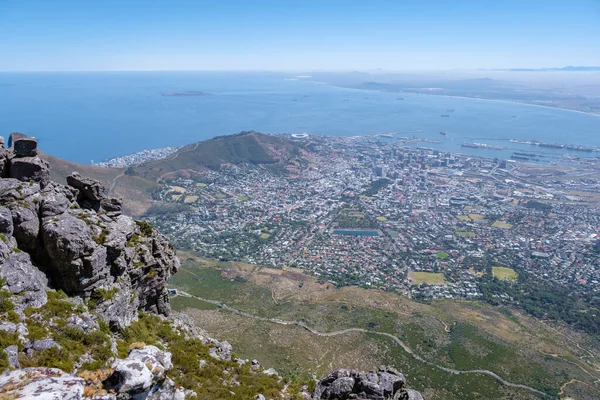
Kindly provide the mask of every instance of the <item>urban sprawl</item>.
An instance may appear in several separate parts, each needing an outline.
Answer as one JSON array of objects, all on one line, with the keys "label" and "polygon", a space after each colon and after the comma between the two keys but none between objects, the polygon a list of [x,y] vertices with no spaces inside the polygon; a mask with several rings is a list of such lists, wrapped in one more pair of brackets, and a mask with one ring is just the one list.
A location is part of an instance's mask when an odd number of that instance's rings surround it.
[{"label": "urban sprawl", "polygon": [[513,279],[524,273],[587,293],[599,292],[600,286],[599,239],[600,221],[598,203],[600,161],[596,158],[567,157],[557,163],[545,165],[525,164],[414,147],[414,139],[390,140],[374,136],[339,137],[302,137],[305,146],[298,160],[291,160],[283,170],[274,170],[261,165],[224,165],[218,170],[206,170],[188,179],[174,178],[153,195],[163,206],[150,210],[149,219],[181,248],[193,250],[203,257],[271,266],[300,268],[336,285],[355,285],[396,291],[406,295],[430,298],[472,299],[482,297],[476,282],[486,270],[501,279]]}]

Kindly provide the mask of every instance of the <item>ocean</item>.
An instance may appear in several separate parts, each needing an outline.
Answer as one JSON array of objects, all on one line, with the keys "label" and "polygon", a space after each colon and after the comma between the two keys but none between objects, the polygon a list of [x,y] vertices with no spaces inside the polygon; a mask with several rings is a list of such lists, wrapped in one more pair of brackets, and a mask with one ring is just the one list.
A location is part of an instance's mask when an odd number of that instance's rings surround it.
[{"label": "ocean", "polygon": [[[147,149],[183,145],[221,135],[251,130],[267,133],[306,133],[345,136],[397,132],[399,136],[416,136],[441,143],[420,143],[419,146],[483,156],[508,158],[514,151],[539,154],[543,160],[550,161],[567,152],[583,156],[596,156],[600,154],[579,152],[512,143],[508,139],[530,140],[600,147],[600,117],[576,112],[514,103],[425,95],[388,93],[339,88],[280,73],[200,72],[122,72],[66,73],[0,73],[0,135],[6,136],[15,130],[37,137],[43,152],[77,162],[88,163]],[[202,91],[212,95],[199,97],[162,96],[161,92]],[[476,142],[505,147],[501,150],[462,147],[460,144]]]}]

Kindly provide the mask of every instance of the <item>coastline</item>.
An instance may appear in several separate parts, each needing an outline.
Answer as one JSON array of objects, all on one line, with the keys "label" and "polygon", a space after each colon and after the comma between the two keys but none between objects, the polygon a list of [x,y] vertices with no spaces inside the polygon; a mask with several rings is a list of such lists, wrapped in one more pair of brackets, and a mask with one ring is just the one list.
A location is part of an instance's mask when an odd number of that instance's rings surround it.
[{"label": "coastline", "polygon": [[[453,98],[471,100],[478,100],[482,101],[503,103],[524,105],[571,112],[598,117],[600,117],[600,112],[596,113],[561,107],[536,104],[515,100],[490,99],[486,98],[450,95],[406,92],[399,91],[398,93],[411,95],[426,96],[432,96],[448,98]],[[313,82],[339,88],[355,90],[365,92],[397,93],[395,92],[388,92],[384,90],[370,89],[363,89],[354,87],[342,86],[316,81],[310,81]]]}]

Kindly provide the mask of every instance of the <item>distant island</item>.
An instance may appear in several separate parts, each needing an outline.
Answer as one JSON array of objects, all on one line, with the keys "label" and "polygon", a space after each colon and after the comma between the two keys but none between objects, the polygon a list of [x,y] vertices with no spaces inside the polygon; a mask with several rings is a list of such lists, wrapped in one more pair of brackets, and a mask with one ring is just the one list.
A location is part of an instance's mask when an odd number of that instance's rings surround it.
[{"label": "distant island", "polygon": [[213,94],[200,91],[173,91],[171,92],[162,92],[161,95],[164,96],[184,97],[187,96],[210,96]]}]

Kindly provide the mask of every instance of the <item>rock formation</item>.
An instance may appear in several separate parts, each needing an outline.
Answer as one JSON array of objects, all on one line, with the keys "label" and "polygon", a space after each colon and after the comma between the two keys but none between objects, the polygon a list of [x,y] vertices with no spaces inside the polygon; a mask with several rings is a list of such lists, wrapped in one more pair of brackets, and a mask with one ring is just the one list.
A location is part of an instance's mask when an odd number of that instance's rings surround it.
[{"label": "rock formation", "polygon": [[391,367],[380,367],[378,371],[363,372],[358,370],[344,369],[335,370],[325,376],[318,382],[312,395],[312,399],[330,399],[345,400],[349,399],[370,400],[424,400],[420,393],[411,389],[405,388],[406,382],[405,376]]},{"label": "rock formation", "polygon": [[45,301],[46,273],[51,287],[96,303],[98,311],[114,330],[129,325],[139,309],[168,316],[170,310],[166,288],[167,279],[179,268],[179,261],[167,239],[143,221],[135,221],[121,214],[121,200],[107,196],[105,189],[100,182],[82,177],[75,172],[67,178],[68,186],[50,181],[48,164],[37,156],[37,141],[22,134],[13,133],[9,139],[9,150],[1,149],[0,164],[3,174],[0,178],[0,231],[3,239],[0,244],[0,276],[7,281],[8,289],[19,296],[18,312],[31,305],[40,307]]}]

